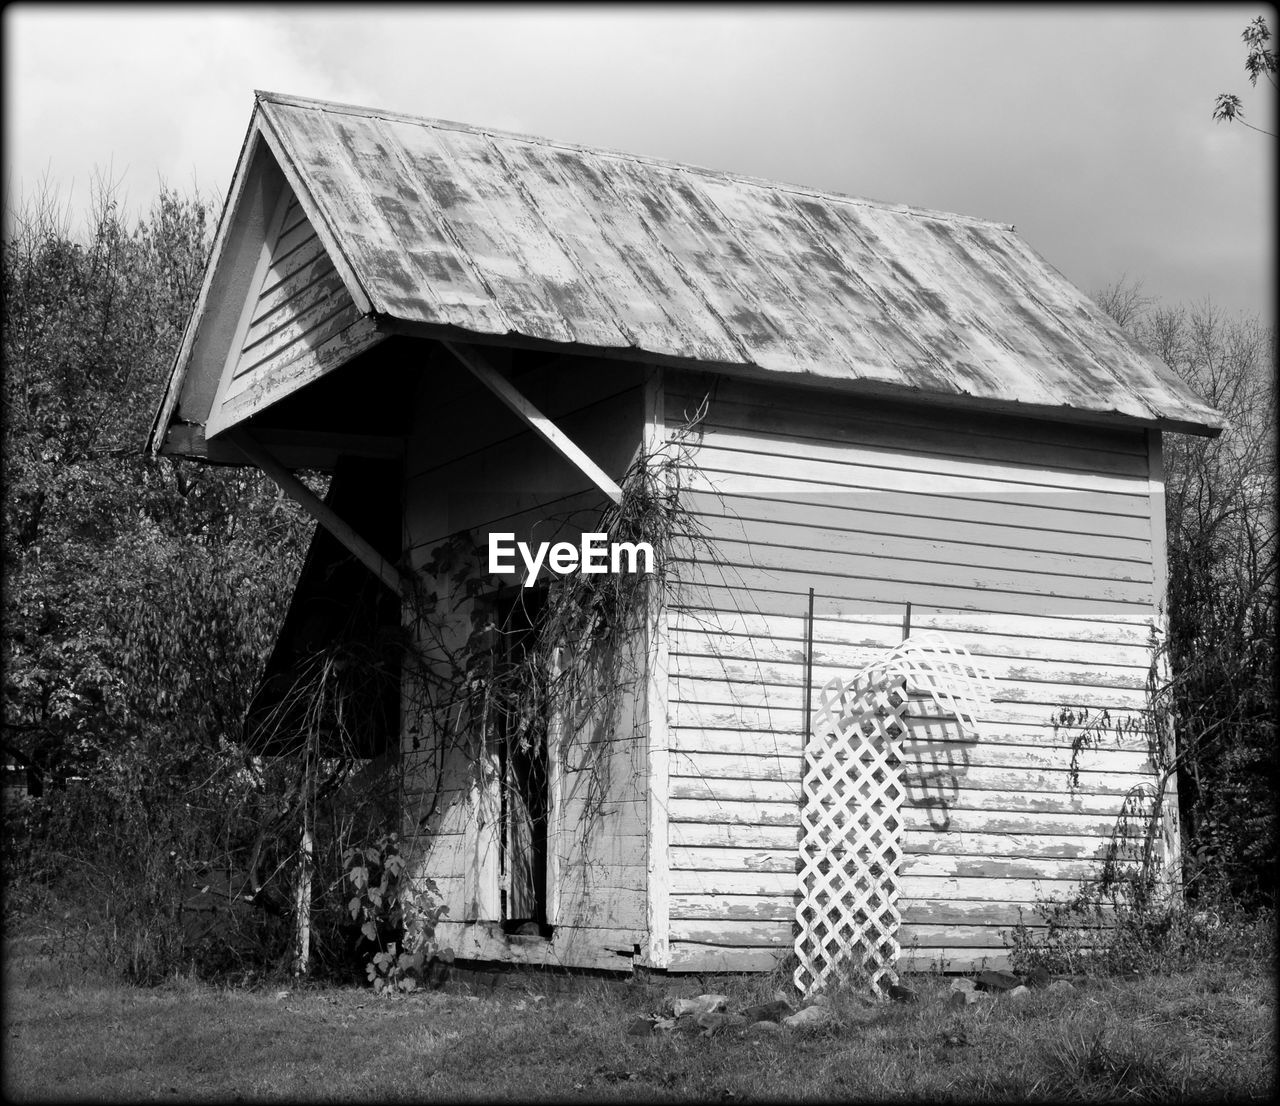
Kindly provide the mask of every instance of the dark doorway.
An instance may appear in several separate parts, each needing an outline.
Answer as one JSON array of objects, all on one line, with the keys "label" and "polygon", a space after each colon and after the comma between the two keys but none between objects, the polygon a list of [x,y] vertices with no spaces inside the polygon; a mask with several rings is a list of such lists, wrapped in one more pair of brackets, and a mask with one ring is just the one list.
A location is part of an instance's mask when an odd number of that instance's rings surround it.
[{"label": "dark doorway", "polygon": [[546,705],[549,676],[537,655],[536,629],[539,615],[547,600],[546,588],[523,588],[498,595],[495,624],[499,627],[495,664],[508,671],[520,670],[515,682],[523,688],[519,699],[506,703],[497,728],[499,771],[501,780],[499,860],[502,918],[504,932],[549,937],[547,872],[548,866],[548,827],[550,811]]}]

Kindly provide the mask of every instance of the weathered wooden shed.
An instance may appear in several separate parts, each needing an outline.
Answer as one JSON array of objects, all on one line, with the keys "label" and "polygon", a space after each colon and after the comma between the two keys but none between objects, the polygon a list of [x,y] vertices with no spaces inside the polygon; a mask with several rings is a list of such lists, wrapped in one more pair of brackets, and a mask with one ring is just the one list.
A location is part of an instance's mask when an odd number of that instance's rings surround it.
[{"label": "weathered wooden shed", "polygon": [[[453,534],[507,532],[527,541],[577,534],[612,500],[631,462],[681,440],[673,481],[715,556],[687,553],[634,636],[635,682],[614,704],[604,744],[555,730],[541,784],[522,784],[540,831],[521,857],[538,871],[516,888],[517,824],[496,793],[514,761],[496,754],[489,777],[431,744],[406,668],[398,728],[407,774],[405,830],[416,837],[417,869],[435,879],[450,909],[441,936],[464,957],[596,967],[690,970],[768,968],[791,947],[795,906],[809,588],[813,589],[813,686],[898,643],[909,603],[911,627],[941,629],[989,668],[1000,688],[977,741],[937,720],[907,756],[902,942],[909,962],[964,967],[1005,957],[1000,932],[1036,900],[1089,874],[1129,790],[1153,771],[1141,735],[1083,751],[1077,788],[1069,788],[1070,742],[1050,721],[1061,707],[1140,711],[1166,577],[1161,435],[1218,433],[1221,418],[1003,224],[389,112],[259,92],[202,289],[154,426],[153,450],[220,463],[257,465],[306,500],[289,471],[312,466],[336,472],[328,507],[307,501],[334,539],[402,596]],[[465,601],[445,633],[466,636]]]}]

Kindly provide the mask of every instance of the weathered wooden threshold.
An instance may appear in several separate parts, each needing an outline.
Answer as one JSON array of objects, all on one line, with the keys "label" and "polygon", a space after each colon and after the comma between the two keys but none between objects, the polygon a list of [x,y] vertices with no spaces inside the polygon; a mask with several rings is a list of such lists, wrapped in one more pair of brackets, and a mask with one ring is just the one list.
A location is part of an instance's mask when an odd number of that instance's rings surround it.
[{"label": "weathered wooden threshold", "polygon": [[500,924],[492,922],[439,922],[436,929],[436,939],[440,945],[450,947],[460,961],[500,962],[523,966],[631,971],[637,947],[642,947],[644,934],[634,930],[565,926],[557,927],[551,939],[503,934]]},{"label": "weathered wooden threshold", "polygon": [[406,594],[404,582],[398,571],[366,540],[316,496],[247,431],[242,428],[224,431],[223,438],[232,442],[255,465],[264,472],[289,496],[301,505],[304,509],[354,556],[364,564],[389,588],[398,595]]},{"label": "weathered wooden threshold", "polygon": [[510,409],[588,478],[616,504],[621,504],[622,494],[620,487],[570,438],[549,418],[543,414],[522,394],[474,347],[448,341],[441,341],[442,346]]}]

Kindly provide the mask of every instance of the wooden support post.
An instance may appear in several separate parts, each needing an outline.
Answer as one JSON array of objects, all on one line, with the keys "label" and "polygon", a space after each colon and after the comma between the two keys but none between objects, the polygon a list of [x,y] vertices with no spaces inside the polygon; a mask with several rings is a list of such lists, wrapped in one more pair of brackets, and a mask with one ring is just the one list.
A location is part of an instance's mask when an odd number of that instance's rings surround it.
[{"label": "wooden support post", "polygon": [[472,347],[445,341],[441,345],[515,413],[585,475],[616,504],[621,503],[622,493],[620,487],[563,432],[520,393],[499,371],[485,360],[482,354]]},{"label": "wooden support post", "polygon": [[295,886],[295,942],[293,971],[296,977],[309,974],[310,959],[313,851],[312,823],[314,794],[315,748],[310,745],[304,753],[300,808],[302,819],[299,847],[298,868]]},{"label": "wooden support post", "polygon": [[313,843],[310,826],[307,820],[304,806],[304,822],[301,834],[299,854],[299,868],[295,889],[295,955],[293,969],[294,975],[301,976],[309,975],[310,952]]},{"label": "wooden support post", "polygon": [[227,431],[222,435],[231,442],[254,464],[267,474],[283,491],[297,502],[321,525],[325,527],[341,544],[385,583],[388,588],[400,595],[405,593],[404,583],[399,573],[378,551],[271,455],[247,430],[241,428]]},{"label": "wooden support post", "polygon": [[[649,577],[646,613],[645,717],[647,725],[648,752],[647,833],[648,838],[646,916],[648,940],[638,961],[646,967],[665,970],[670,966],[670,846],[669,842],[670,758],[669,706],[670,630],[662,575]],[[642,445],[647,464],[659,464],[655,457],[666,443],[663,371],[655,367],[645,382],[645,422]]]},{"label": "wooden support post", "polygon": [[[562,758],[562,745],[565,727],[564,709],[562,705],[553,711],[547,721],[547,772],[548,794],[546,866],[546,922],[552,926],[560,925],[560,905],[562,881],[562,871],[560,842],[562,834],[569,832],[564,815],[564,782]],[[550,680],[552,687],[557,685],[562,670],[561,647],[552,650]]]}]

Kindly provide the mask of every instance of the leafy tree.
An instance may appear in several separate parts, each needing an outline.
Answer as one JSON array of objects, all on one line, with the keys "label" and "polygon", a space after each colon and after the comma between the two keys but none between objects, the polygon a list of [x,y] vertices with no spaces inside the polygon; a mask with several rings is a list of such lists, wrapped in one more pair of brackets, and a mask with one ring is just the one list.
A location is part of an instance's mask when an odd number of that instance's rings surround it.
[{"label": "leafy tree", "polygon": [[[1252,87],[1256,87],[1260,76],[1275,90],[1277,86],[1273,75],[1277,69],[1277,54],[1267,49],[1271,33],[1264,17],[1258,15],[1244,30],[1242,37],[1247,47],[1245,66]],[[1243,105],[1239,96],[1229,93],[1220,93],[1216,100],[1212,118],[1220,122],[1239,121],[1242,125],[1275,138],[1274,133],[1245,122]]]},{"label": "leafy tree", "polygon": [[288,591],[306,532],[298,511],[255,473],[152,460],[142,455],[142,444],[199,283],[209,243],[208,206],[165,190],[148,216],[129,232],[108,193],[100,188],[86,237],[73,239],[48,199],[15,216],[3,259],[4,451],[5,474],[3,551],[6,631],[5,741],[14,751],[52,778],[79,773],[126,728],[161,724],[205,744],[232,734]]},{"label": "leafy tree", "polygon": [[[130,228],[100,184],[84,234],[71,234],[68,216],[48,192],[9,219],[3,259],[3,534],[5,660],[3,738],[7,750],[39,770],[45,797],[6,824],[5,870],[10,885],[48,883],[73,913],[85,954],[145,983],[192,964],[216,969],[247,953],[253,971],[290,963],[291,920],[311,917],[313,954],[340,963],[349,915],[343,858],[384,831],[387,780],[337,740],[363,721],[356,709],[370,675],[342,640],[329,641],[289,691],[300,723],[269,735],[270,749],[244,741],[244,717],[289,599],[312,528],[303,511],[255,469],[206,466],[143,455],[143,444],[197,292],[210,246],[209,205],[165,188],[149,213]],[[204,885],[218,885],[217,935],[201,937],[183,903]],[[318,911],[303,906],[313,873]]]},{"label": "leafy tree", "polygon": [[3,536],[5,661],[3,735],[6,750],[34,767],[45,786],[43,851],[87,879],[85,898],[134,943],[121,951],[126,972],[143,980],[167,969],[182,942],[180,903],[192,875],[226,839],[228,812],[246,800],[240,723],[288,599],[310,528],[301,511],[258,473],[145,457],[142,446],[202,276],[210,241],[208,204],[164,190],[149,213],[129,228],[106,187],[98,187],[85,234],[71,235],[68,218],[49,194],[9,217],[3,260]]}]

